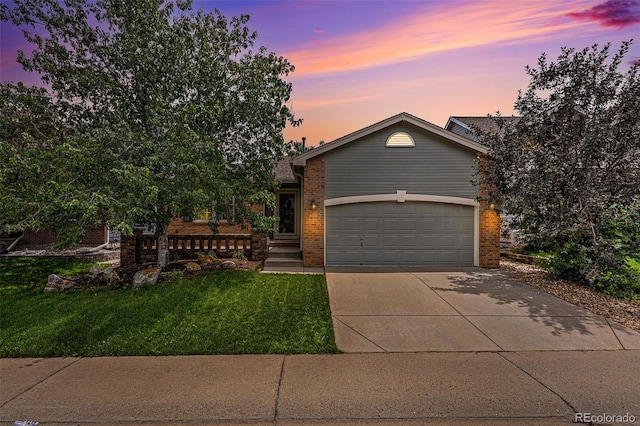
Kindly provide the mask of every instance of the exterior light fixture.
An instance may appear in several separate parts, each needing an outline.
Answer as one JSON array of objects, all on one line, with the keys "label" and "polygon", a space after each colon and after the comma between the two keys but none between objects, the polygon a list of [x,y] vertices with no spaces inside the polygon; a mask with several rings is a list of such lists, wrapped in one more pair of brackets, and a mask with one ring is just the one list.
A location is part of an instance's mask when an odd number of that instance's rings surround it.
[{"label": "exterior light fixture", "polygon": [[311,211],[312,210],[316,210],[317,206],[316,201],[314,200],[312,200],[310,204]]},{"label": "exterior light fixture", "polygon": [[495,210],[495,204],[493,203],[492,202],[489,206],[489,207],[491,210]]}]

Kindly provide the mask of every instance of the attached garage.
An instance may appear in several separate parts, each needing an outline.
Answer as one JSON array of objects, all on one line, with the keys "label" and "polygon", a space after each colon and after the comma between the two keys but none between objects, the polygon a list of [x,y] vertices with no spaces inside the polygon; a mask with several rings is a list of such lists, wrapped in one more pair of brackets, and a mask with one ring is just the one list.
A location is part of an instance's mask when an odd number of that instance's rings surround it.
[{"label": "attached garage", "polygon": [[373,266],[474,266],[474,206],[429,202],[368,202],[330,206],[326,208],[326,265],[331,266],[350,266],[354,265]]},{"label": "attached garage", "polygon": [[294,173],[303,177],[301,184],[302,204],[302,249],[304,266],[477,266],[496,267],[499,261],[499,217],[486,201],[485,187],[477,184],[477,166],[488,150],[484,146],[406,113],[401,113],[293,158]]}]

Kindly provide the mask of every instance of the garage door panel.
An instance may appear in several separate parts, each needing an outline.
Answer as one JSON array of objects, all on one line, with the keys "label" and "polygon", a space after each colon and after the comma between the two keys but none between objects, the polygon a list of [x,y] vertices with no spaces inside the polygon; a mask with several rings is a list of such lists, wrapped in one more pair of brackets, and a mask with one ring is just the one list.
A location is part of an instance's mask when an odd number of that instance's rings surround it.
[{"label": "garage door panel", "polygon": [[402,230],[405,231],[416,231],[417,229],[417,219],[402,219]]},{"label": "garage door panel", "polygon": [[326,213],[327,237],[327,265],[448,265],[471,266],[474,261],[474,208],[470,206],[459,206],[440,203],[420,202],[374,202],[333,206],[327,207]]},{"label": "garage door panel", "polygon": [[384,250],[380,252],[381,254],[381,259],[383,264],[390,265],[398,265],[399,255],[398,251],[396,250],[390,251],[388,250]]},{"label": "garage door panel", "polygon": [[459,262],[462,264],[473,264],[474,259],[474,255],[473,251],[460,251],[459,254]]},{"label": "garage door panel", "polygon": [[436,235],[422,235],[422,246],[425,247],[433,248],[437,246],[438,244]]},{"label": "garage door panel", "polygon": [[399,226],[399,222],[398,218],[385,218],[383,219],[382,220],[382,230],[385,231],[394,231],[398,230]]},{"label": "garage door panel", "polygon": [[344,234],[342,237],[343,242],[345,248],[359,248],[361,245],[361,240],[359,235],[357,234]]},{"label": "garage door panel", "polygon": [[440,260],[443,265],[452,265],[456,263],[456,253],[453,251],[449,251],[443,250],[441,251],[440,252]]},{"label": "garage door panel", "polygon": [[421,222],[421,228],[419,228],[423,231],[435,231],[437,228],[436,220],[434,219],[422,219]]},{"label": "garage door panel", "polygon": [[440,246],[449,248],[455,246],[455,236],[453,235],[442,235],[440,238]]},{"label": "garage door panel", "polygon": [[380,227],[380,219],[378,218],[368,218],[364,217],[362,221],[364,226],[363,225],[363,229],[366,231],[377,231]]},{"label": "garage door panel", "polygon": [[450,218],[442,218],[440,221],[440,229],[446,231],[453,231],[455,228],[455,223],[454,219]]},{"label": "garage door panel", "polygon": [[361,219],[359,218],[345,218],[342,229],[344,230],[342,231],[359,231],[361,228]]},{"label": "garage door panel", "polygon": [[370,235],[365,234],[362,238],[362,245],[364,248],[375,247],[379,247],[381,243],[380,244],[380,239],[381,239],[379,235]]}]

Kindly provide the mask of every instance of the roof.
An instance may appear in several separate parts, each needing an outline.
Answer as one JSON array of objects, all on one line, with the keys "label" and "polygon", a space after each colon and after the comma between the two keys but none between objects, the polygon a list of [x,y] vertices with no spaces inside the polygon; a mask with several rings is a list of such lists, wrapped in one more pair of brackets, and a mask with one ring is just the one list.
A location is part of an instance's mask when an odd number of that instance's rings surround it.
[{"label": "roof", "polygon": [[488,152],[488,148],[481,144],[459,135],[405,112],[403,112],[349,134],[298,156],[293,159],[293,165],[298,166],[305,166],[308,160],[349,143],[357,140],[383,129],[402,122],[409,123],[426,131],[446,139],[454,143],[477,152],[482,153]]},{"label": "roof", "polygon": [[283,183],[293,183],[297,182],[296,176],[295,176],[291,166],[291,157],[286,156],[278,162],[275,169],[276,180],[277,180]]},{"label": "roof", "polygon": [[[500,130],[495,120],[495,117],[485,116],[450,116],[445,126],[446,130],[452,130],[453,125],[457,124],[465,129],[465,132],[457,134],[477,142],[477,138],[474,133],[474,129],[480,129],[481,131],[490,132]],[[513,120],[518,117],[500,117],[505,120]]]}]

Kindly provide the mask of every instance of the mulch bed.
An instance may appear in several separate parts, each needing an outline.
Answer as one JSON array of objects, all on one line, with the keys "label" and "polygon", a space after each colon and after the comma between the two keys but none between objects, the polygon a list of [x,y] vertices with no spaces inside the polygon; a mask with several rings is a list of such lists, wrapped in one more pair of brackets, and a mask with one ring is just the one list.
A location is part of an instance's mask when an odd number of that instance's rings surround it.
[{"label": "mulch bed", "polygon": [[616,322],[626,327],[640,332],[640,302],[609,296],[595,290],[590,287],[563,280],[553,278],[543,269],[537,266],[507,261],[503,259],[500,264],[500,271],[505,275],[518,280],[559,298]]}]

